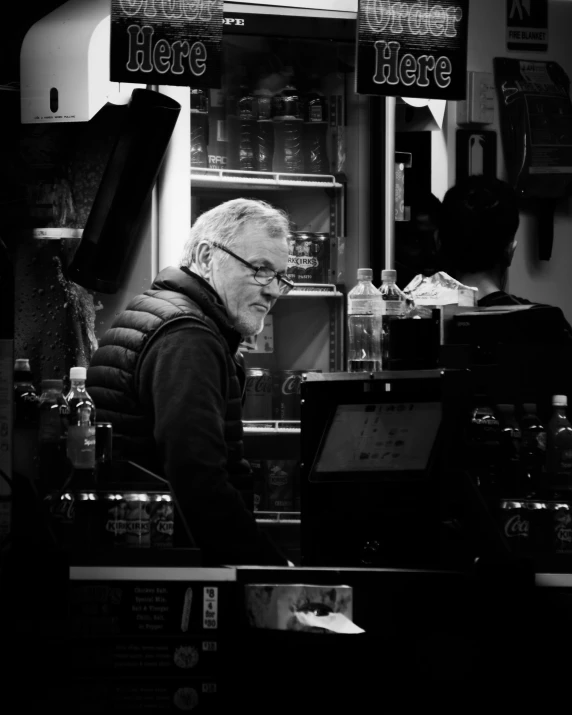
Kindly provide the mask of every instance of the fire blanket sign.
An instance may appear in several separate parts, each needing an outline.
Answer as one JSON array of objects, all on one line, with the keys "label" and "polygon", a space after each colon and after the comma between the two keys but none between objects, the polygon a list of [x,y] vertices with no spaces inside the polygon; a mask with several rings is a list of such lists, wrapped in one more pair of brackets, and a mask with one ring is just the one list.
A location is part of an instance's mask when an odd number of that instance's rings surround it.
[{"label": "fire blanket sign", "polygon": [[116,82],[184,86],[199,88],[221,88],[221,51],[223,20],[223,0],[111,0],[110,80]]},{"label": "fire blanket sign", "polygon": [[506,38],[508,50],[527,51],[548,51],[548,0],[506,0],[507,33]]},{"label": "fire blanket sign", "polygon": [[465,98],[466,90],[467,46],[469,7],[469,0],[407,0],[399,2],[388,0],[359,0],[356,51],[357,55],[356,92],[360,94],[413,97],[450,100],[460,100]]}]

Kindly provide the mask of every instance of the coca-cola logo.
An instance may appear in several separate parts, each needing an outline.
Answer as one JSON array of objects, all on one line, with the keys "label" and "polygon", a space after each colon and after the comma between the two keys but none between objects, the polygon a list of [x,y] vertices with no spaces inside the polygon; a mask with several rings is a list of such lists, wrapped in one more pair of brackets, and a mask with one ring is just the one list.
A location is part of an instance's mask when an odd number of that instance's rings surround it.
[{"label": "coca-cola logo", "polygon": [[285,395],[289,395],[300,394],[301,375],[291,374],[283,381],[281,391]]},{"label": "coca-cola logo", "polygon": [[530,524],[528,520],[522,519],[520,515],[516,515],[509,518],[505,523],[504,532],[508,538],[517,537],[528,537],[529,535]]},{"label": "coca-cola logo", "polygon": [[174,532],[174,521],[160,521],[156,523],[156,531],[160,534],[172,536]]},{"label": "coca-cola logo", "polygon": [[272,389],[272,378],[270,374],[265,373],[260,375],[248,375],[246,381],[246,392],[253,394],[264,394],[271,393]]},{"label": "coca-cola logo", "polygon": [[572,529],[562,525],[556,526],[555,533],[556,537],[559,541],[572,544]]}]

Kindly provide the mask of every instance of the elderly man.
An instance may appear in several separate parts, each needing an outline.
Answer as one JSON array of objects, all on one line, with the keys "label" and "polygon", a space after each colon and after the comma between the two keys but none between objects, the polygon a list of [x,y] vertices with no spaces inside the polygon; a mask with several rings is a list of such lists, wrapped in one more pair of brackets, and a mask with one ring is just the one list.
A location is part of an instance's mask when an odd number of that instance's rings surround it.
[{"label": "elderly man", "polygon": [[250,467],[243,457],[242,428],[242,398],[245,376],[239,349],[240,338],[261,333],[265,317],[279,297],[293,287],[284,274],[287,266],[289,222],[284,214],[262,201],[238,199],[223,203],[199,216],[182,251],[181,267],[168,267],[159,273],[150,289],[133,299],[102,338],[88,368],[87,385],[97,407],[98,419],[113,422],[114,434],[122,435],[123,455],[166,477],[172,486],[206,563],[236,563],[287,564],[286,559],[260,530],[240,491],[247,492],[251,481]]}]

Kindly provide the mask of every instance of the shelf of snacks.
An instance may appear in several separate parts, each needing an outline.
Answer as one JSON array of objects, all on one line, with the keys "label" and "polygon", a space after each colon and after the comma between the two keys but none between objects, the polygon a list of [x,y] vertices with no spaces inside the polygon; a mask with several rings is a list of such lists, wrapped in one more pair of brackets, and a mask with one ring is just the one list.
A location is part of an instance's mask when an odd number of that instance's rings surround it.
[{"label": "shelf of snacks", "polygon": [[276,189],[295,188],[339,189],[343,186],[334,175],[285,173],[275,172],[264,172],[240,170],[216,169],[191,167],[191,188],[217,188],[238,189],[248,186],[252,188]]}]

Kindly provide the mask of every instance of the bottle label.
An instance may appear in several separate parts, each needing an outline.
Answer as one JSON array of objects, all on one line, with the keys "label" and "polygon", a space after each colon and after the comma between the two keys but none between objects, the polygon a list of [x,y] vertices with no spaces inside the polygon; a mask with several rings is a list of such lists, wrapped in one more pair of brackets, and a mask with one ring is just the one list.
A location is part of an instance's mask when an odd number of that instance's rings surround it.
[{"label": "bottle label", "polygon": [[384,299],[382,303],[381,309],[382,315],[390,315],[402,316],[404,311],[404,306],[403,301],[398,299],[394,300],[390,300]]},{"label": "bottle label", "polygon": [[323,113],[321,104],[317,103],[309,107],[309,120],[312,122],[320,122],[324,121]]},{"label": "bottle label", "polygon": [[39,428],[39,442],[46,443],[58,442],[62,433],[62,419],[59,410],[51,408],[53,409],[40,411]]},{"label": "bottle label", "polygon": [[95,427],[90,425],[73,425],[68,428],[67,445],[67,455],[72,465],[76,468],[90,469],[95,467]]},{"label": "bottle label", "polygon": [[377,300],[372,300],[369,298],[361,298],[357,297],[349,300],[348,310],[348,314],[352,315],[382,315],[382,308],[381,301]]}]

